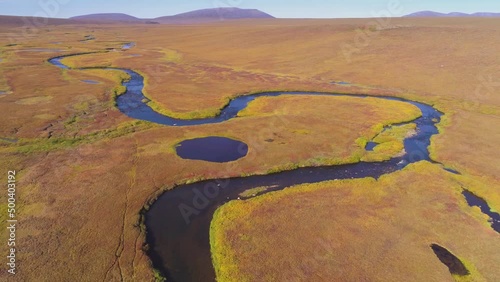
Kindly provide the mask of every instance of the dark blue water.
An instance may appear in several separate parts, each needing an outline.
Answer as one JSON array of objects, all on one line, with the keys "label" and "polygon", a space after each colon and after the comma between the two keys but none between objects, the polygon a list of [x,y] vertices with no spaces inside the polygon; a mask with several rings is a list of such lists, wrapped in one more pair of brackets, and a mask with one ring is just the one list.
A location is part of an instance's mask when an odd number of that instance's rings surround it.
[{"label": "dark blue water", "polygon": [[457,175],[461,175],[461,173],[453,169],[444,167],[444,171],[445,170],[453,174]]},{"label": "dark blue water", "polygon": [[61,60],[70,56],[60,56],[62,57],[58,57],[52,58],[48,60],[49,62],[50,63],[60,68],[65,69],[69,69],[69,67],[65,65],[61,62]]},{"label": "dark blue water", "polygon": [[[283,189],[287,187],[307,183],[313,183],[338,179],[350,179],[370,177],[378,178],[383,175],[402,169],[409,164],[424,160],[431,161],[428,150],[431,136],[439,133],[435,125],[440,122],[442,114],[430,105],[400,98],[363,95],[308,92],[267,92],[238,97],[230,101],[215,117],[191,120],[175,119],[156,112],[145,103],[146,99],[142,92],[144,85],[144,78],[136,72],[127,69],[109,68],[123,71],[129,74],[131,79],[123,84],[126,88],[126,92],[116,98],[116,104],[120,111],[131,118],[152,122],[168,126],[190,126],[219,123],[232,119],[252,101],[259,97],[274,97],[286,95],[343,96],[358,98],[373,97],[379,99],[399,101],[412,104],[420,109],[422,116],[411,122],[416,124],[416,134],[404,140],[405,155],[384,162],[374,163],[363,162],[345,165],[303,168],[272,174],[240,178],[218,179],[177,186],[160,196],[152,205],[149,211],[143,211],[147,232],[148,253],[155,268],[159,270],[171,281],[215,281],[215,274],[212,265],[209,240],[209,229],[213,214],[218,207],[232,200],[239,199],[241,193],[249,189],[264,186],[273,186],[264,193]],[[56,57],[48,61],[61,68],[69,68],[60,62],[63,57]],[[199,143],[183,143],[190,146],[188,152],[198,146],[203,146],[204,142]],[[401,125],[408,123],[397,123]]]},{"label": "dark blue water", "polygon": [[500,214],[492,211],[491,209],[485,200],[475,195],[469,191],[468,190],[464,190],[462,194],[463,194],[467,201],[470,206],[475,206],[479,207],[482,212],[490,217],[491,221],[491,225],[494,230],[500,233]]},{"label": "dark blue water", "polygon": [[200,138],[183,141],[176,147],[176,151],[179,156],[184,159],[201,160],[210,162],[223,163],[237,160],[246,156],[248,152],[248,147],[245,143],[235,140],[223,137],[206,137],[204,138]]},{"label": "dark blue water", "polygon": [[373,142],[368,142],[366,145],[365,150],[369,151],[373,151],[376,146],[380,144]]},{"label": "dark blue water", "polygon": [[469,275],[470,273],[469,271],[460,259],[458,258],[448,250],[445,248],[436,244],[432,244],[431,247],[434,252],[441,262],[448,267],[449,270],[452,275],[465,276]]}]

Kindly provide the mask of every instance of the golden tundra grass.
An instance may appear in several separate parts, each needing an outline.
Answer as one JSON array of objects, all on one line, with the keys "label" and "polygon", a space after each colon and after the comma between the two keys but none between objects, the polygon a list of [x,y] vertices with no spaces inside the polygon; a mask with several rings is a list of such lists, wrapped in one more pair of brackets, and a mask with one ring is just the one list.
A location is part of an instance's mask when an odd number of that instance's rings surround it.
[{"label": "golden tundra grass", "polygon": [[430,248],[431,244],[436,243],[446,247],[463,261],[472,275],[464,277],[456,277],[457,281],[496,281],[500,279],[498,270],[500,241],[497,233],[488,226],[478,208],[470,208],[461,194],[462,189],[453,175],[445,172],[439,166],[421,162],[408,167],[403,171],[384,176],[378,180],[370,179],[333,181],[287,188],[283,191],[273,192],[250,200],[230,202],[217,210],[211,225],[211,247],[218,281],[453,281],[449,271],[438,259]]},{"label": "golden tundra grass", "polygon": [[373,138],[373,142],[377,143],[377,145],[372,152],[367,152],[361,159],[362,161],[371,162],[377,162],[388,160],[398,155],[404,155],[406,152],[404,148],[404,140],[409,137],[417,133],[415,131],[416,125],[415,123],[405,124],[406,125],[394,126],[390,127],[383,131],[379,134]]},{"label": "golden tundra grass", "polygon": [[[122,277],[138,280],[151,280],[153,271],[142,249],[144,233],[139,224],[139,211],[162,191],[178,184],[198,179],[265,173],[305,165],[331,164],[356,161],[365,156],[363,145],[378,133],[375,129],[393,120],[407,120],[414,117],[413,110],[403,104],[378,101],[319,97],[285,97],[256,100],[243,116],[226,123],[185,128],[170,128],[133,120],[120,113],[114,106],[114,96],[124,90],[119,87],[123,74],[98,70],[61,70],[47,63],[50,57],[66,54],[101,51],[110,48],[110,52],[65,59],[75,67],[108,66],[134,69],[145,76],[145,95],[150,98],[152,107],[174,116],[188,118],[214,115],[233,97],[261,91],[319,91],[401,96],[433,104],[445,113],[440,129],[443,133],[432,140],[431,151],[435,159],[465,174],[455,181],[487,200],[493,208],[500,211],[500,165],[496,145],[500,133],[498,124],[500,100],[493,82],[500,66],[498,19],[393,19],[390,25],[398,28],[386,29],[371,37],[368,45],[355,48],[350,60],[345,59],[343,46],[355,44],[356,35],[369,20],[283,20],[245,21],[188,26],[111,25],[49,26],[27,37],[16,38],[11,46],[8,34],[21,32],[20,28],[0,25],[0,91],[7,90],[7,95],[0,95],[0,138],[0,153],[0,170],[18,169],[19,218],[23,221],[18,233],[21,261],[18,278],[22,280],[46,279],[65,280],[75,277],[84,277],[90,280],[116,280]],[[237,162],[217,165],[183,160],[175,156],[173,148],[180,140],[209,135],[223,135],[247,142],[250,146],[249,156]],[[402,186],[418,186],[418,181],[442,177],[438,171],[418,171],[410,177],[390,176]],[[480,273],[489,278],[488,266],[455,243],[451,250],[475,265]],[[453,209],[445,214],[468,221],[476,220],[464,205],[461,210]],[[381,189],[376,182],[364,182],[366,189],[357,189],[358,199],[370,196],[370,187]],[[457,188],[443,180],[442,185],[433,190],[447,197]],[[426,248],[425,262],[444,277],[446,271],[438,263],[432,264]],[[479,236],[477,249],[483,249],[482,240],[491,234],[478,228],[473,234]],[[407,199],[422,200],[420,196],[405,190],[408,195],[394,194],[402,203]],[[136,47],[126,51],[119,51],[121,44],[136,41]],[[407,232],[406,224],[392,226],[394,233]],[[429,223],[419,213],[415,225],[421,227]],[[404,216],[410,212],[403,204],[394,208]],[[331,81],[345,81],[355,83],[349,86],[333,85]],[[405,242],[423,242],[421,236],[415,235]],[[98,80],[101,84],[92,85],[81,82],[86,79]],[[81,42],[85,35],[93,35],[97,40]],[[360,248],[371,242],[360,235]],[[437,204],[450,199],[436,196],[433,201]],[[441,238],[459,233],[450,228]],[[363,208],[363,202],[355,202],[354,207]],[[410,276],[414,268],[405,268]],[[41,52],[34,48],[52,49]],[[366,256],[365,264],[374,257]],[[356,269],[346,268],[349,274]]]}]

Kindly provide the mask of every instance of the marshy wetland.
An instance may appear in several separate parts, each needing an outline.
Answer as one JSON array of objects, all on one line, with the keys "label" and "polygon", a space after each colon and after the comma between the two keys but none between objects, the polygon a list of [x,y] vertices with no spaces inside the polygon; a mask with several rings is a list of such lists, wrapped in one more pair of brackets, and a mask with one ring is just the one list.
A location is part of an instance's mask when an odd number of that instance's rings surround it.
[{"label": "marshy wetland", "polygon": [[[500,238],[497,227],[500,204],[498,158],[494,144],[497,139],[500,101],[484,83],[498,69],[498,19],[439,19],[433,20],[397,19],[409,27],[384,30],[365,48],[360,48],[346,61],[340,45],[352,41],[363,20],[284,20],[240,21],[236,24],[218,23],[206,26],[128,26],[114,25],[93,27],[60,25],[41,31],[37,37],[16,40],[15,45],[0,47],[2,52],[0,87],[10,94],[0,98],[0,109],[15,113],[1,118],[1,168],[16,167],[19,172],[20,200],[24,223],[19,235],[24,248],[21,278],[29,281],[43,276],[58,280],[79,276],[108,280],[150,280],[163,275],[175,281],[217,280],[222,281],[254,281],[258,279],[281,281],[328,281],[332,276],[340,280],[498,281]],[[204,141],[213,137],[234,141],[237,157],[210,162],[179,154],[179,144],[192,140]],[[63,264],[69,266],[55,274],[44,269]],[[1,26],[4,35],[16,27]],[[83,41],[82,34],[91,34],[92,40]],[[46,171],[46,167],[57,168],[56,174]],[[47,253],[54,254],[48,263],[44,258]],[[60,51],[28,51],[36,48]],[[436,42],[447,48],[435,49]],[[313,51],[316,57],[302,56]],[[81,81],[100,81],[93,85]],[[331,81],[350,81],[347,85]]]}]

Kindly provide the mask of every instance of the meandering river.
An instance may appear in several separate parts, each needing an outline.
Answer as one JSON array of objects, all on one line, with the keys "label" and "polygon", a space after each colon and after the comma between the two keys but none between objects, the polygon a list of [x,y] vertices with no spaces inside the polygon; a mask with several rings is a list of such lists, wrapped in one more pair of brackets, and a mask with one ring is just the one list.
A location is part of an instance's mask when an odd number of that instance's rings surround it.
[{"label": "meandering river", "polygon": [[[215,117],[191,120],[177,119],[163,115],[155,111],[146,103],[147,99],[143,94],[144,78],[134,70],[119,68],[106,68],[110,70],[120,70],[130,75],[131,79],[123,83],[127,92],[117,97],[116,104],[120,111],[131,118],[152,122],[168,126],[194,126],[203,124],[220,123],[232,119],[252,101],[260,97],[274,97],[288,95],[342,96],[358,98],[372,97],[383,100],[394,100],[411,104],[419,108],[423,115],[410,123],[416,123],[416,134],[404,140],[405,154],[384,162],[372,163],[364,162],[343,165],[303,168],[266,175],[212,180],[178,186],[160,196],[145,214],[145,221],[147,232],[148,253],[155,268],[161,271],[168,281],[215,281],[215,274],[212,264],[209,239],[209,227],[215,210],[220,206],[232,200],[240,200],[240,193],[256,187],[272,187],[267,190],[251,196],[252,197],[304,183],[314,183],[329,180],[371,177],[378,178],[383,175],[399,170],[412,163],[423,160],[432,161],[429,156],[428,147],[432,136],[439,133],[436,126],[443,114],[430,105],[400,98],[363,95],[308,92],[267,92],[237,97],[221,110],[220,114]],[[64,57],[92,54],[83,53],[63,56],[49,59],[49,62],[61,68],[70,69],[62,61]],[[128,44],[124,47],[131,48],[133,44]]]}]

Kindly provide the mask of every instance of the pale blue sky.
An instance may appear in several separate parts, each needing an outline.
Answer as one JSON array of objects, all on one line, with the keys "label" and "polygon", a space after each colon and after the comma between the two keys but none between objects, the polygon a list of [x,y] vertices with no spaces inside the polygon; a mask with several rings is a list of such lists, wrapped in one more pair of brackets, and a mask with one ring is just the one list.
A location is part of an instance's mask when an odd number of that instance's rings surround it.
[{"label": "pale blue sky", "polygon": [[421,10],[432,10],[440,12],[500,12],[500,0],[458,0],[450,1],[428,0],[301,0],[142,0],[12,0],[0,0],[0,15],[47,16],[63,18],[90,13],[107,13],[111,12],[124,13],[143,18],[151,18],[179,13],[197,9],[223,7],[256,8],[280,18],[334,18],[357,17],[373,17],[385,11],[384,15],[399,16]]}]

